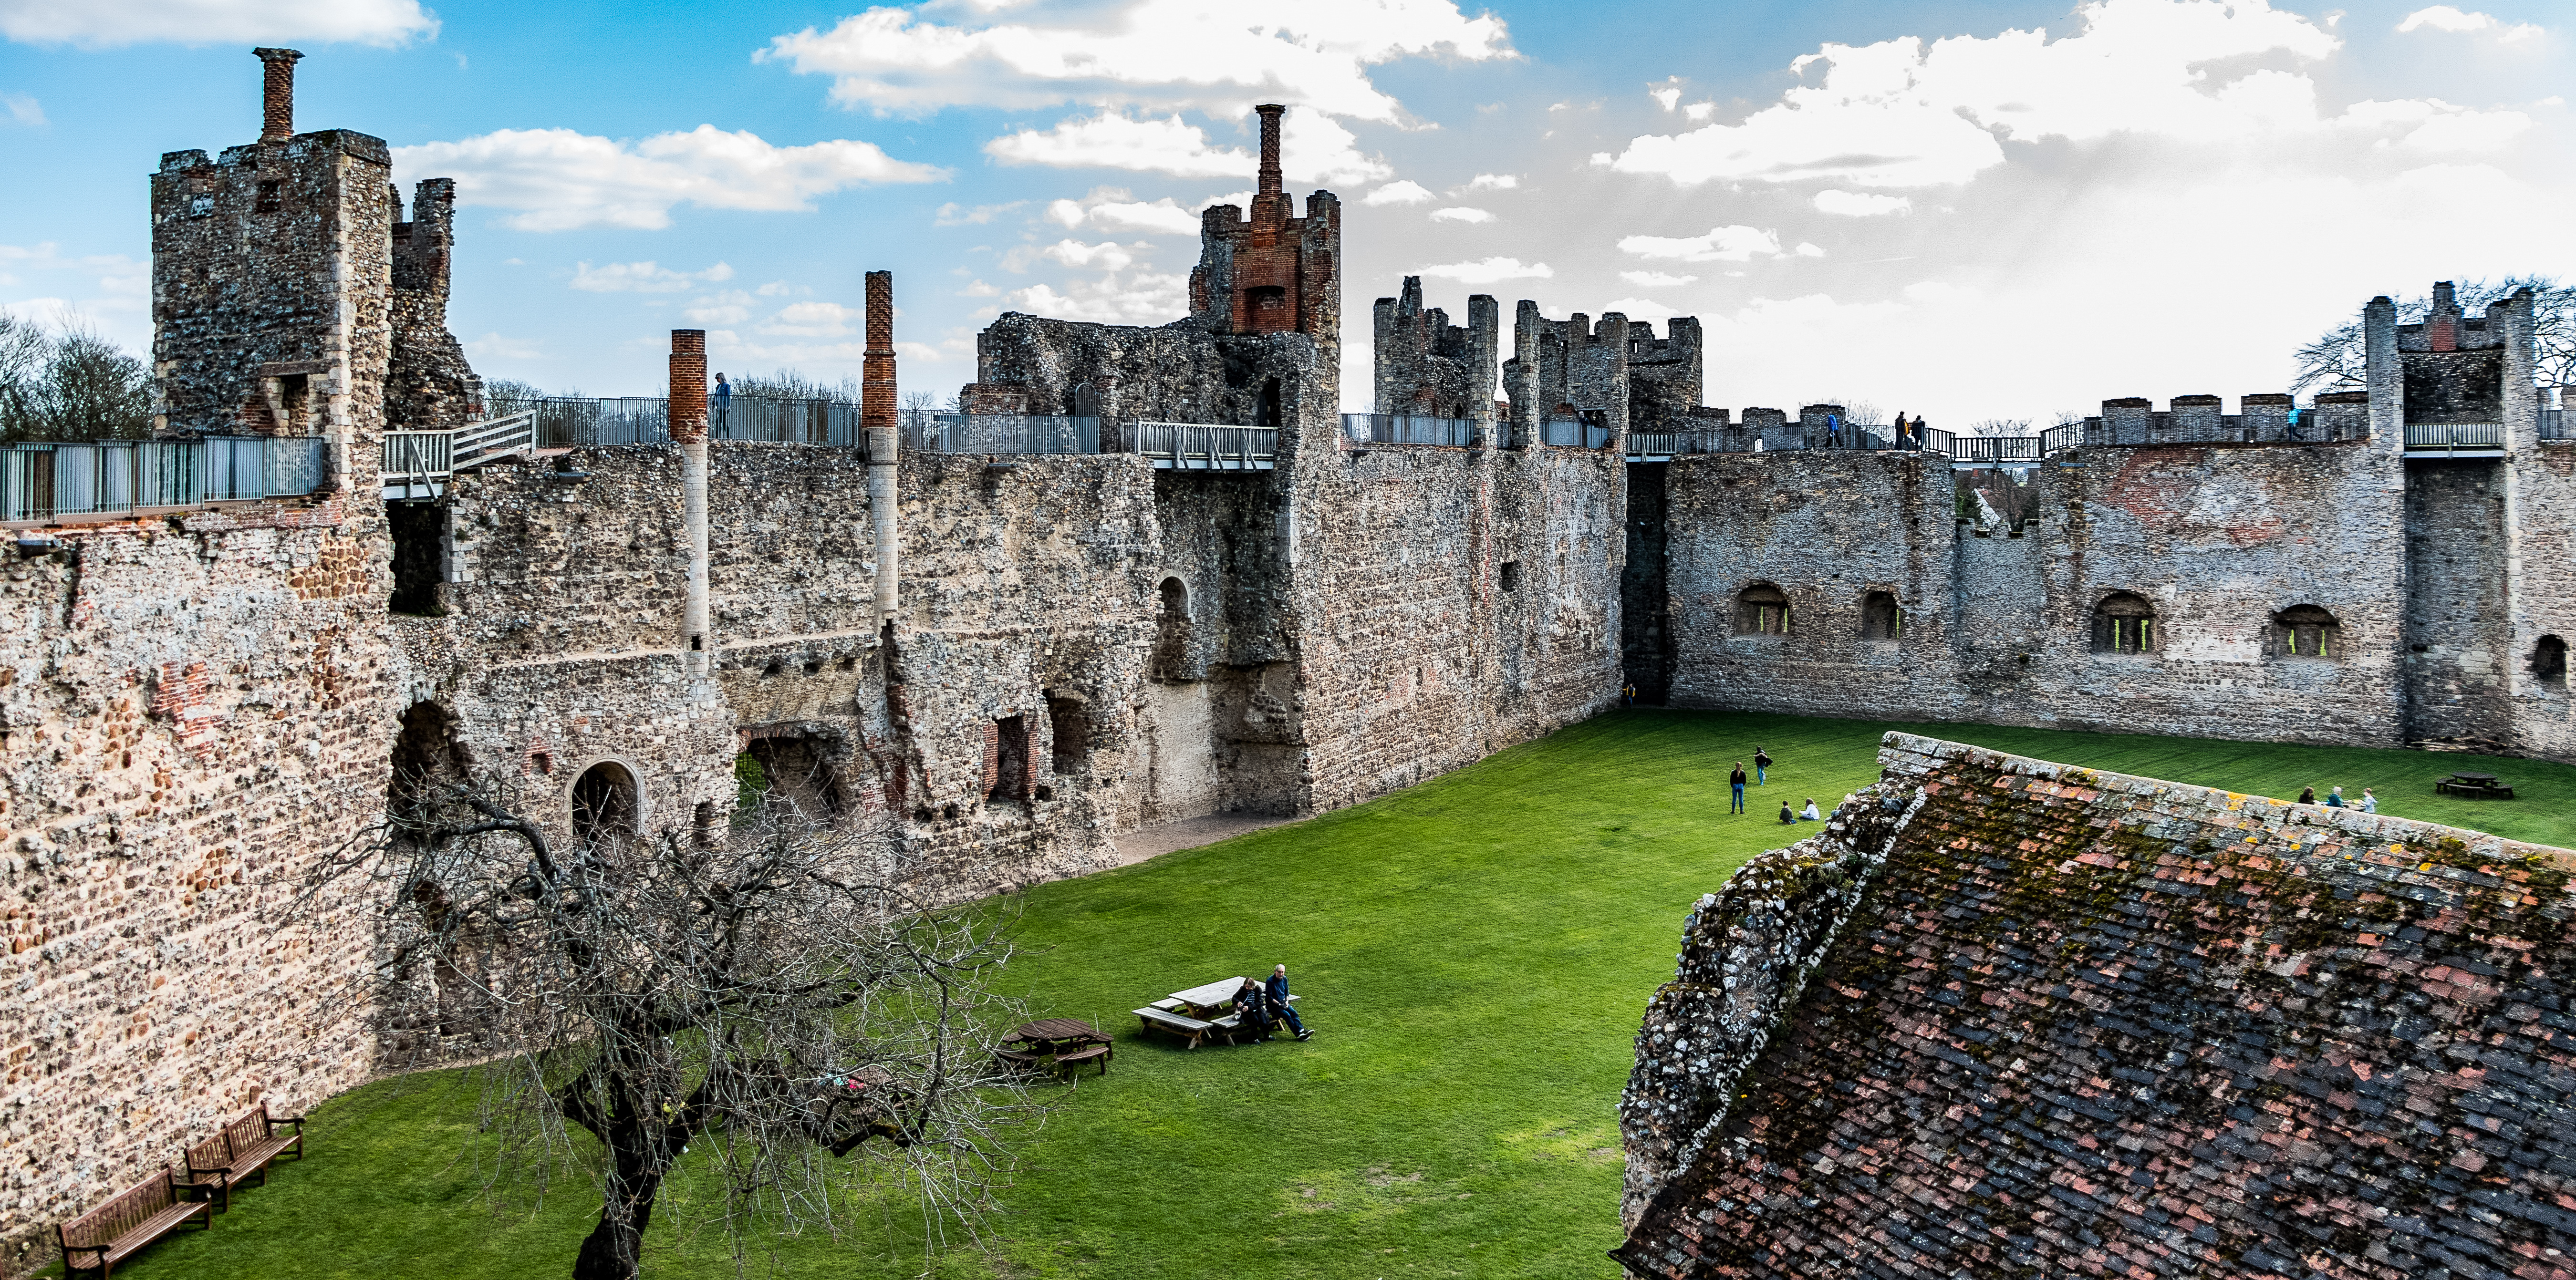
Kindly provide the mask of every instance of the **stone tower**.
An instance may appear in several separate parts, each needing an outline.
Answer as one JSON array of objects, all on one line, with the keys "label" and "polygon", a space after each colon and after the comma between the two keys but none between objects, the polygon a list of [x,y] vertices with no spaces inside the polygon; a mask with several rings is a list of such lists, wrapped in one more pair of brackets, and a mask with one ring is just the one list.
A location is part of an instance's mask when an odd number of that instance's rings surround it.
[{"label": "stone tower", "polygon": [[1305,217],[1294,216],[1294,199],[1285,192],[1280,155],[1283,105],[1257,106],[1262,125],[1258,186],[1248,220],[1236,205],[1213,206],[1203,213],[1202,256],[1191,277],[1191,312],[1214,332],[1232,334],[1305,333],[1326,350],[1338,352],[1340,216],[1338,198],[1321,189],[1309,195]]}]

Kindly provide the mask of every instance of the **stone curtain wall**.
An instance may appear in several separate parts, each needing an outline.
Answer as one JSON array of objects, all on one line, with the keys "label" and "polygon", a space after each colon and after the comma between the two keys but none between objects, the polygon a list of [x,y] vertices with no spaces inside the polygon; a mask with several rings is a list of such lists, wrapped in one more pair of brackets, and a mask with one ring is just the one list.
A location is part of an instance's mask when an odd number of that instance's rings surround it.
[{"label": "stone curtain wall", "polygon": [[[1814,451],[1698,456],[1670,464],[1667,567],[1675,645],[1674,699],[1681,704],[1857,716],[1901,716],[2272,740],[2394,745],[2405,740],[2399,669],[2409,582],[2396,458],[2362,443],[2083,449],[2075,465],[2038,468],[2036,516],[2020,530],[1957,523],[1949,468],[1920,454]],[[2093,611],[2112,592],[2135,593],[2154,607],[2158,643],[2151,654],[2094,654]],[[2284,653],[2273,619],[2298,604],[2326,608],[2341,627],[2332,660]],[[1776,584],[1792,602],[1788,636],[1735,636],[1734,601],[1753,583]],[[1862,639],[1862,602],[1871,590],[1893,591],[1906,612],[1898,642]]]},{"label": "stone curtain wall", "polygon": [[2509,556],[2506,533],[2508,463],[2487,460],[2409,463],[2404,525],[2408,564],[2403,658],[2407,739],[2441,740],[2491,751],[2504,751],[2513,735],[2509,724],[2512,623],[2505,606]]},{"label": "stone curtain wall", "polygon": [[[383,551],[341,502],[243,505],[62,532],[63,551],[11,561],[0,581],[0,778],[5,778],[5,842],[0,851],[0,1131],[12,1156],[0,1178],[0,1273],[22,1274],[50,1258],[50,1225],[156,1169],[260,1099],[291,1115],[367,1077],[374,1049],[349,997],[368,957],[363,933],[300,925],[292,907],[305,869],[381,814],[393,724],[386,710],[398,665],[378,622],[389,585]],[[357,905],[322,903],[324,919]]]},{"label": "stone curtain wall", "polygon": [[2502,657],[2510,689],[2514,752],[2561,760],[2576,760],[2576,703],[2566,676],[2545,680],[2533,671],[2533,660],[2545,635],[2576,645],[2576,522],[2557,513],[2576,511],[2576,441],[2538,442],[2530,452],[2510,462],[2509,536],[2519,552],[2511,566],[2515,576],[2508,646]]},{"label": "stone curtain wall", "polygon": [[[2576,1132],[2565,991],[2576,976],[2568,887],[2576,854],[2441,827],[2073,768],[1890,733],[1881,788],[1928,793],[1797,1000],[1782,1010],[1721,1128],[1686,1171],[1655,1187],[1619,1256],[1635,1275],[1781,1277],[1879,1274],[2396,1277],[2563,1274],[2576,1241],[2564,1151]],[[1640,1041],[1640,1078],[1671,1071],[1678,1051],[1651,1021]],[[1653,1151],[1664,1135],[1631,1122],[1630,1149]]]}]

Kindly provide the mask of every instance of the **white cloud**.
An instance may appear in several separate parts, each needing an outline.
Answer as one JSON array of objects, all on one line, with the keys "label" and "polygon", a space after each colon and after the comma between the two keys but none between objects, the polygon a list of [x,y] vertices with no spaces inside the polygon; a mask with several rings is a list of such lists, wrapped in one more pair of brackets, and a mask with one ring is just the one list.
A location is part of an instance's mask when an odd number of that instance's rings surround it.
[{"label": "white cloud", "polygon": [[269,44],[295,41],[393,46],[437,36],[440,23],[415,0],[0,0],[0,35],[16,42],[102,48],[161,42],[196,44]]},{"label": "white cloud", "polygon": [[9,122],[22,127],[41,127],[48,123],[38,99],[28,95],[15,93],[0,93],[0,110],[4,110]]},{"label": "white cloud", "polygon": [[1513,189],[1519,187],[1519,179],[1517,175],[1507,174],[1479,173],[1461,189],[1471,191]]},{"label": "white cloud", "polygon": [[1793,252],[1795,256],[1806,257],[1823,257],[1827,254],[1821,247],[1811,243],[1802,242],[1796,246]]},{"label": "white cloud", "polygon": [[752,295],[739,290],[729,290],[694,298],[682,313],[687,320],[702,325],[728,325],[739,324],[749,319],[752,313]]},{"label": "white cloud", "polygon": [[2223,76],[2212,66],[2266,56],[2319,60],[2339,47],[2327,29],[2300,15],[2271,10],[2264,0],[2101,0],[2081,7],[2082,32],[2052,41],[2043,30],[2009,30],[1990,38],[1954,37],[1929,44],[1911,36],[1862,47],[1828,44],[1791,64],[1797,74],[1824,63],[1823,82],[1789,89],[1778,104],[1754,112],[1739,124],[1715,124],[1682,134],[1638,136],[1610,163],[1621,172],[1660,174],[1685,185],[1717,180],[1793,181],[1820,177],[1860,186],[1898,187],[1963,182],[2004,161],[2003,141],[2092,140],[2123,131],[2188,139],[2225,139],[2249,127],[2314,116],[2314,86],[2305,76],[2269,68]]},{"label": "white cloud", "polygon": [[893,344],[893,349],[900,360],[912,363],[938,363],[947,358],[940,348],[929,344],[905,341],[899,341]]},{"label": "white cloud", "polygon": [[788,304],[760,326],[758,331],[772,336],[832,337],[845,336],[856,331],[864,319],[864,310],[826,301],[811,301]]},{"label": "white cloud", "polygon": [[1695,123],[1705,122],[1714,113],[1715,104],[1712,100],[1689,104],[1682,109],[1686,118]]},{"label": "white cloud", "polygon": [[1673,287],[1695,282],[1699,277],[1695,275],[1670,273],[1655,271],[1621,271],[1618,278],[1633,285],[1650,288]]},{"label": "white cloud", "polygon": [[468,356],[475,361],[510,360],[532,360],[544,358],[542,342],[534,339],[511,338],[496,332],[489,332],[479,338],[466,341],[462,344]]},{"label": "white cloud", "polygon": [[991,223],[996,217],[1023,207],[1027,202],[1022,199],[1001,203],[975,206],[970,209],[955,202],[944,203],[934,212],[934,226],[984,225]]},{"label": "white cloud", "polygon": [[2467,11],[2445,4],[2419,9],[2407,15],[2395,28],[2399,33],[2410,33],[2424,28],[2451,33],[2494,31],[2500,40],[2515,41],[2536,38],[2545,34],[2544,29],[2534,24],[2525,23],[2508,26],[2493,16],[2482,12]]},{"label": "white cloud", "polygon": [[1667,259],[1688,262],[1746,262],[1757,254],[1777,255],[1782,252],[1777,233],[1740,225],[1727,225],[1714,228],[1703,235],[1691,237],[1664,237],[1633,235],[1620,239],[1617,247],[1623,252],[1651,259]]},{"label": "white cloud", "polygon": [[1495,215],[1483,209],[1470,207],[1450,207],[1433,211],[1429,216],[1432,221],[1451,221],[1472,224],[1479,224],[1495,220]]},{"label": "white cloud", "polygon": [[1649,86],[1648,94],[1664,111],[1669,112],[1676,110],[1683,92],[1682,81],[1679,76],[1672,76],[1660,85]]},{"label": "white cloud", "polygon": [[1044,283],[1010,293],[1008,299],[1013,309],[1055,318],[1117,324],[1161,324],[1187,311],[1186,277],[1139,272],[1127,277],[1113,271],[1098,279],[1071,282],[1062,292]]},{"label": "white cloud", "polygon": [[1049,203],[1045,217],[1071,230],[1088,223],[1104,230],[1190,235],[1197,234],[1202,224],[1199,212],[1182,208],[1170,197],[1150,202],[1135,201],[1129,192],[1120,188],[1100,187],[1080,199],[1059,199]]},{"label": "white cloud", "polygon": [[958,297],[990,297],[999,296],[1000,290],[977,277],[957,292]]},{"label": "white cloud", "polygon": [[1362,203],[1369,206],[1407,205],[1427,202],[1435,198],[1434,193],[1411,180],[1398,180],[1376,188],[1363,198]]},{"label": "white cloud", "polygon": [[1004,256],[1003,265],[1008,270],[1023,271],[1037,260],[1044,259],[1079,269],[1121,270],[1138,260],[1129,247],[1112,242],[1091,244],[1068,238],[1046,246],[1020,246]]},{"label": "white cloud", "polygon": [[732,279],[735,271],[722,261],[698,272],[675,271],[648,260],[633,263],[613,263],[596,268],[586,261],[578,262],[571,287],[585,292],[681,292],[709,283]]},{"label": "white cloud", "polygon": [[1480,260],[1422,267],[1414,274],[1454,280],[1467,284],[1490,284],[1508,280],[1553,278],[1555,271],[1545,263],[1524,263],[1513,257],[1496,256]]},{"label": "white cloud", "polygon": [[[833,76],[832,100],[885,112],[924,113],[951,106],[1024,109],[1070,103],[1099,107],[1198,108],[1229,116],[1260,102],[1284,102],[1360,119],[1396,120],[1401,105],[1371,84],[1366,68],[1399,58],[1425,56],[1471,61],[1516,57],[1500,18],[1464,16],[1452,0],[1315,0],[1295,6],[1246,7],[1231,0],[1128,0],[1050,25],[1025,22],[943,25],[902,6],[873,7],[831,28],[778,36],[755,58],[785,62],[797,72]],[[966,0],[975,9],[1008,7]]]},{"label": "white cloud", "polygon": [[[1120,112],[1104,112],[1096,116],[1065,119],[1046,131],[1025,130],[993,139],[984,146],[986,153],[1007,164],[1040,164],[1061,167],[1099,167],[1158,172],[1187,177],[1247,176],[1257,170],[1257,158],[1247,149],[1212,146],[1204,130],[1176,114],[1161,118],[1132,118]],[[1281,166],[1287,181],[1302,183],[1365,182],[1387,177],[1392,171],[1383,161],[1358,153],[1355,136],[1333,119],[1311,112],[1290,112],[1283,122]]]},{"label": "white cloud", "polygon": [[1632,320],[1663,321],[1686,312],[1665,303],[1642,297],[1628,297],[1611,301],[1600,308],[1600,315],[1616,313]]},{"label": "white cloud", "polygon": [[872,143],[844,139],[789,147],[774,146],[748,131],[728,132],[703,124],[688,133],[664,133],[629,143],[565,129],[503,130],[473,138],[394,149],[397,167],[408,175],[456,177],[459,204],[519,211],[504,221],[519,230],[554,231],[593,226],[657,229],[670,225],[669,210],[684,202],[707,210],[806,211],[817,196],[867,184],[929,182],[947,176],[937,167],[894,160]]},{"label": "white cloud", "polygon": [[1812,200],[1813,207],[1824,213],[1856,217],[1909,213],[1912,205],[1911,197],[1849,192],[1836,189],[1818,191]]}]

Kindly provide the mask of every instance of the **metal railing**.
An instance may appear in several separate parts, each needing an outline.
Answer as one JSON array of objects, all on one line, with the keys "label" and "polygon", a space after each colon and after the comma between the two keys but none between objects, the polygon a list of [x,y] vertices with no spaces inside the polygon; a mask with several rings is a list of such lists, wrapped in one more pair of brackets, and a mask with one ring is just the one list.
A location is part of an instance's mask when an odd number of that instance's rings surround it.
[{"label": "metal railing", "polygon": [[1128,433],[1129,451],[1186,470],[1239,470],[1268,469],[1275,464],[1277,428],[1143,421],[1133,424]]},{"label": "metal railing", "polygon": [[1578,418],[1549,417],[1541,420],[1541,440],[1545,445],[1581,448],[1602,448],[1610,442],[1610,428]]},{"label": "metal railing", "polygon": [[1994,466],[2039,463],[2044,443],[2040,437],[1973,437],[1954,437],[1949,455],[1955,463]]},{"label": "metal railing", "polygon": [[[502,405],[532,418],[535,445],[546,448],[668,444],[669,403],[665,397],[610,397],[606,398],[555,398]],[[864,447],[859,406],[845,401],[754,398],[738,395],[724,399],[709,398],[707,416],[710,438],[717,440]]]},{"label": "metal railing", "polygon": [[23,523],[205,505],[214,502],[310,495],[322,486],[328,443],[319,437],[210,437],[201,439],[70,443],[25,442],[0,445],[0,522]]},{"label": "metal railing", "polygon": [[2493,450],[2503,448],[2502,423],[2410,423],[2405,426],[2405,447],[2408,452],[2449,451],[2461,449]]},{"label": "metal railing", "polygon": [[380,473],[385,478],[404,477],[443,478],[452,473],[454,433],[445,431],[387,431],[383,437]]},{"label": "metal railing", "polygon": [[1625,452],[1632,457],[1815,450],[1914,451],[1923,447],[1910,430],[1901,437],[1885,427],[1846,424],[1840,433],[1804,432],[1793,423],[1765,428],[1737,426],[1670,431],[1630,431]]},{"label": "metal railing", "polygon": [[962,454],[1090,454],[1100,452],[1100,418],[1056,415],[985,415],[908,413],[899,419],[903,447],[907,450]]},{"label": "metal railing", "polygon": [[2544,440],[2565,440],[2576,439],[2576,424],[2569,421],[2566,410],[2562,408],[2544,408],[2539,410],[2538,429],[2538,438]]},{"label": "metal railing", "polygon": [[1954,433],[1943,429],[1919,428],[1918,431],[1922,438],[1922,448],[1931,451],[1954,456],[1955,443],[1957,438]]},{"label": "metal railing", "polygon": [[1464,447],[1474,442],[1474,420],[1420,415],[1345,413],[1341,417],[1346,438],[1353,444],[1407,444]]}]

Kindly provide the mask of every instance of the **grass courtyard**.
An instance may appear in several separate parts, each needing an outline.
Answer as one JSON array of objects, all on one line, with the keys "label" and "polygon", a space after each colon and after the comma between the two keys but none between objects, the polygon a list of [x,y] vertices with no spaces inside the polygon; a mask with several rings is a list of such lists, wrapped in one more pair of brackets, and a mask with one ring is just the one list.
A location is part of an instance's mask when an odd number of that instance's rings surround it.
[{"label": "grass courtyard", "polygon": [[[1620,1168],[1614,1112],[1644,1001],[1670,974],[1682,915],[1742,862],[1783,839],[1777,803],[1814,796],[1824,808],[1874,777],[1878,735],[1898,727],[2083,765],[2286,797],[2307,786],[2377,787],[2385,812],[2576,846],[2576,767],[2403,752],[1706,713],[1631,711],[1603,717],[1374,803],[1029,892],[1012,981],[1037,1016],[1083,1016],[1121,1037],[1109,1077],[1084,1080],[1028,1146],[989,1253],[952,1248],[932,1264],[940,1276],[1324,1278],[1451,1276],[1612,1278]],[[563,1275],[597,1208],[580,1185],[534,1209],[497,1212],[478,1199],[479,1177],[457,1158],[475,1108],[472,1087],[440,1074],[382,1082],[316,1109],[310,1159],[241,1194],[214,1230],[161,1243],[120,1275],[452,1278]],[[1135,1039],[1131,1008],[1172,990],[1288,962],[1315,1039],[1192,1052]],[[818,1237],[764,1241],[752,1273],[872,1278],[922,1274],[917,1229],[892,1216],[840,1242]],[[721,1238],[686,1238],[657,1218],[647,1274],[710,1277],[735,1273]],[[1779,761],[1746,818],[1727,815],[1724,771],[1760,743]],[[2446,800],[2431,785],[2454,767],[2498,771],[2523,797],[2507,803]]]}]

